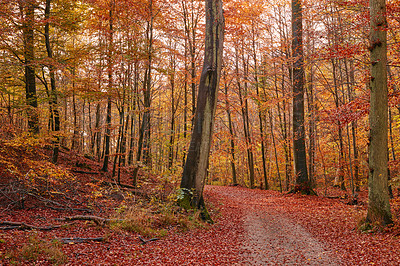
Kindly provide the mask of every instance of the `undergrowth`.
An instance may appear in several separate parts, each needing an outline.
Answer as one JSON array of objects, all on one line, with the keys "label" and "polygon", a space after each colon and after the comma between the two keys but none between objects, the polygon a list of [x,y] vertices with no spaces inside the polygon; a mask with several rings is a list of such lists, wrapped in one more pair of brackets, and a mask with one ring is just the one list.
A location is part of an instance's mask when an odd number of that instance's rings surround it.
[{"label": "undergrowth", "polygon": [[40,238],[35,234],[30,235],[27,243],[20,248],[13,250],[8,250],[2,257],[2,259],[7,259],[11,264],[18,265],[25,262],[34,263],[39,260],[46,261],[54,265],[58,265],[65,264],[68,260],[67,256],[63,252],[61,248],[61,243],[57,241],[52,241],[50,242]]},{"label": "undergrowth", "polygon": [[176,228],[183,231],[207,226],[200,218],[200,211],[194,210],[186,210],[177,206],[174,201],[162,201],[154,199],[147,203],[142,202],[130,205],[124,203],[116,209],[114,218],[116,221],[111,224],[111,228],[118,230],[124,230],[132,232],[136,232],[145,237],[161,237],[167,235],[169,229]]}]

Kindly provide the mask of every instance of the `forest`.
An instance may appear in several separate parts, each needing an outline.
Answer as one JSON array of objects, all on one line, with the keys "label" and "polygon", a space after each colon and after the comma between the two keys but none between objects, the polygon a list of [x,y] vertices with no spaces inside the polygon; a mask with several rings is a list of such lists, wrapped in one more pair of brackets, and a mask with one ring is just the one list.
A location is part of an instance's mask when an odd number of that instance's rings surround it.
[{"label": "forest", "polygon": [[[108,234],[114,235],[113,227],[128,227],[114,224],[129,219],[121,216],[132,200],[143,209],[130,212],[131,217],[149,215],[158,222],[153,231],[139,231],[141,244],[157,249],[163,233],[158,227],[166,224],[193,229],[195,233],[209,226],[191,216],[203,216],[194,210],[183,211],[173,204],[184,173],[196,129],[196,109],[202,97],[201,88],[203,73],[219,71],[208,158],[204,164],[205,199],[211,201],[210,214],[218,211],[228,225],[229,208],[238,203],[221,207],[218,198],[236,202],[233,196],[229,198],[219,186],[229,186],[228,191],[247,202],[252,202],[245,194],[277,198],[283,212],[298,218],[287,202],[312,206],[312,201],[333,205],[342,203],[353,211],[357,223],[365,231],[381,234],[400,235],[398,222],[400,181],[400,30],[400,2],[396,0],[292,0],[223,0],[13,0],[0,0],[0,188],[1,194],[0,243],[13,243],[7,229],[38,230],[39,234],[24,240],[49,250],[39,242],[45,228],[35,223],[34,214],[24,214],[34,206],[51,207],[51,213],[38,214],[50,220],[66,210],[63,222],[91,223],[100,226],[111,223]],[[221,61],[207,66],[207,14],[221,1],[224,20],[223,54]],[[0,258],[10,263],[20,260],[4,246],[0,251]],[[323,265],[346,265],[352,255],[337,261],[331,255]],[[117,210],[120,216],[101,218],[102,209]],[[400,261],[398,254],[389,255],[386,265]],[[373,212],[375,208],[390,214],[377,219]],[[304,189],[313,196],[289,195]],[[149,260],[141,254],[134,258],[137,263]],[[221,263],[232,263],[231,258],[224,255]],[[223,235],[226,229],[217,227],[215,234]],[[83,237],[83,242],[105,241]],[[373,225],[364,224],[368,202],[370,207],[366,221]],[[371,185],[375,177],[381,180],[377,186]],[[61,238],[61,243],[81,241]],[[49,231],[62,225],[49,224]],[[19,216],[28,220],[10,222]],[[243,234],[237,230],[232,226],[232,234]],[[381,229],[394,221],[390,229]],[[169,215],[163,212],[166,203]],[[372,263],[374,254],[367,260]]]}]

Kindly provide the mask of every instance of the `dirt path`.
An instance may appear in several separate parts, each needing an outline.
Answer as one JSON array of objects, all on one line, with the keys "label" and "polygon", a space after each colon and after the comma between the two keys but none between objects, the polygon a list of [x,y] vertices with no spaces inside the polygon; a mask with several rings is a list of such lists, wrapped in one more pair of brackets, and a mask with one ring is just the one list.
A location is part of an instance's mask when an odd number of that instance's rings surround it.
[{"label": "dirt path", "polygon": [[242,190],[234,188],[229,188],[219,189],[213,186],[212,191],[220,197],[221,201],[226,202],[239,209],[242,214],[242,218],[244,230],[243,243],[242,248],[245,250],[244,255],[244,262],[248,265],[341,265],[340,261],[334,253],[329,251],[324,244],[314,237],[305,229],[294,221],[288,218],[281,209],[279,204],[283,197],[273,193],[266,197],[255,191],[247,191],[245,195]]}]

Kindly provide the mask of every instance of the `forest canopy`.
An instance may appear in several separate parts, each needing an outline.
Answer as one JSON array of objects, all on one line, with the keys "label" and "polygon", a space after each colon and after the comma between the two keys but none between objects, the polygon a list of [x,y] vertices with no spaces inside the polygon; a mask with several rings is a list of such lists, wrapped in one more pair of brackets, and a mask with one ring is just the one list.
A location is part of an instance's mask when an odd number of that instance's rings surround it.
[{"label": "forest canopy", "polygon": [[[136,184],[138,168],[162,176],[168,176],[176,181],[180,178],[190,141],[204,52],[205,16],[204,1],[190,0],[90,0],[86,1],[66,0],[0,0],[0,137],[5,139],[25,133],[38,134],[51,140],[54,147],[62,146],[102,162],[104,170],[117,177],[120,168],[132,169],[132,183]],[[211,184],[237,184],[286,191],[293,190],[296,181],[293,159],[293,90],[293,60],[291,17],[291,3],[287,1],[248,1],[226,0],[224,4],[225,36],[223,64],[207,180]],[[304,1],[302,10],[303,32],[305,145],[307,172],[313,186],[337,186],[353,192],[366,185],[368,174],[369,90],[370,74],[369,3],[363,0],[341,1]],[[390,184],[397,186],[400,182],[399,175],[399,82],[399,2],[394,0],[387,3],[388,99],[388,124]],[[53,155],[53,161],[57,161],[57,154]]]}]

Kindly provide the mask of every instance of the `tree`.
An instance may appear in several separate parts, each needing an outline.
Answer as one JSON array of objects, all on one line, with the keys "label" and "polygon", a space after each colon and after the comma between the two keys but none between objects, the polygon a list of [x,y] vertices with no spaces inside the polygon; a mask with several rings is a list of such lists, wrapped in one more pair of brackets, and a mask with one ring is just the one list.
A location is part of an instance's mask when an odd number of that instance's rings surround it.
[{"label": "tree", "polygon": [[[203,207],[204,203],[202,195],[208,168],[209,157],[214,121],[214,117],[216,109],[219,83],[222,65],[222,61],[224,34],[224,21],[222,4],[222,0],[206,0],[206,22],[205,51],[203,67],[200,79],[198,97],[193,130],[190,144],[180,186],[185,195],[182,205],[196,207],[198,208]],[[193,191],[193,195],[189,194]]]},{"label": "tree", "polygon": [[35,134],[39,133],[39,128],[38,103],[36,91],[36,80],[34,63],[35,55],[34,50],[35,46],[34,41],[35,8],[35,1],[30,0],[28,1],[19,1],[19,4],[23,23],[22,24],[23,35],[24,51],[25,80],[26,96],[26,102],[29,107],[28,112],[28,125],[29,131]]},{"label": "tree", "polygon": [[110,153],[110,146],[111,124],[111,119],[112,113],[111,115],[112,106],[111,95],[111,91],[113,87],[113,64],[112,60],[113,36],[114,31],[113,26],[114,12],[115,4],[115,0],[110,1],[109,20],[108,44],[108,53],[107,57],[108,61],[108,85],[107,108],[106,122],[105,145],[105,152],[103,164],[101,171],[108,172],[108,165]]},{"label": "tree", "polygon": [[370,94],[370,116],[369,114],[370,128],[369,161],[369,198],[368,211],[366,219],[366,223],[377,223],[382,226],[385,226],[392,223],[392,219],[389,200],[388,181],[388,156],[387,152],[388,144],[388,111],[387,66],[387,35],[386,30],[387,26],[386,15],[386,0],[370,0],[370,57],[371,63]]},{"label": "tree", "polygon": [[[57,134],[60,131],[60,117],[57,105],[57,93],[55,73],[55,67],[51,61],[49,67],[50,83],[51,87],[50,100],[49,104],[50,106],[50,114],[52,129]],[[46,21],[45,28],[45,44],[48,58],[51,60],[53,59],[53,53],[52,48],[50,42],[50,18],[51,4],[51,0],[46,0],[45,11],[45,17]],[[55,138],[53,150],[52,161],[53,163],[57,163],[59,150],[59,137],[60,136],[56,135]]]},{"label": "tree", "polygon": [[[154,26],[155,18],[158,13],[155,9],[154,5],[153,0],[148,1],[148,19],[146,23],[145,39],[146,41],[146,51],[145,70],[143,84],[143,102],[144,112],[139,134],[138,147],[136,155],[136,162],[140,162],[142,158],[146,166],[151,167],[151,154],[150,150],[151,130],[151,122],[152,82],[152,67],[154,47]],[[136,186],[138,173],[139,169],[139,165],[136,165],[132,175],[133,185]]]},{"label": "tree", "polygon": [[302,7],[301,0],[292,0],[292,54],[294,63],[293,64],[293,137],[294,159],[296,175],[296,183],[295,192],[300,192],[306,194],[310,194],[311,190],[307,170],[306,158],[305,139],[304,116],[304,65],[302,41]]}]

